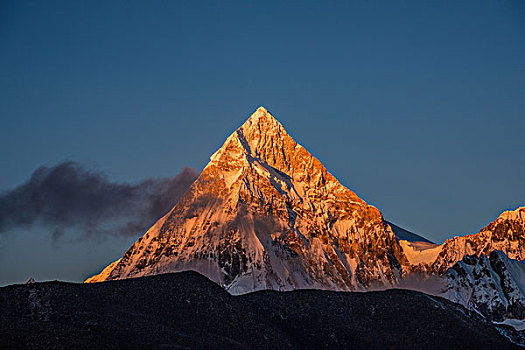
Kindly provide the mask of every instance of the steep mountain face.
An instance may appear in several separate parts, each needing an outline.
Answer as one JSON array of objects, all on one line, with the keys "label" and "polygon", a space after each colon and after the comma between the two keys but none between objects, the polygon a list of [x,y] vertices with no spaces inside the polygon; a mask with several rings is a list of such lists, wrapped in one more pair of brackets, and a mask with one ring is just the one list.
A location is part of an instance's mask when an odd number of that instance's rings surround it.
[{"label": "steep mountain face", "polygon": [[447,271],[444,276],[447,282],[447,289],[440,295],[446,298],[478,312],[491,321],[502,321],[506,319],[525,320],[525,262],[511,259],[503,252],[494,249],[489,256],[483,255],[479,256],[471,255],[466,256]]},{"label": "steep mountain face", "polygon": [[130,248],[122,258],[91,279],[90,282],[134,277],[186,270],[195,270],[223,286],[233,295],[261,289],[287,290],[305,288],[340,290],[364,289],[375,283],[390,285],[397,280],[408,263],[390,227],[376,208],[367,204],[354,193],[339,183],[316,158],[291,138],[277,120],[261,107],[225,141],[224,145],[215,153],[199,177],[176,205]]},{"label": "steep mountain face", "polygon": [[473,255],[480,256],[481,254],[489,256],[493,250],[498,250],[504,252],[509,258],[522,261],[525,257],[525,207],[521,207],[515,210],[504,212],[494,221],[484,228],[479,233],[460,237],[455,237],[444,242],[436,259],[432,264],[431,271],[441,274],[445,273],[450,267],[467,255]]}]

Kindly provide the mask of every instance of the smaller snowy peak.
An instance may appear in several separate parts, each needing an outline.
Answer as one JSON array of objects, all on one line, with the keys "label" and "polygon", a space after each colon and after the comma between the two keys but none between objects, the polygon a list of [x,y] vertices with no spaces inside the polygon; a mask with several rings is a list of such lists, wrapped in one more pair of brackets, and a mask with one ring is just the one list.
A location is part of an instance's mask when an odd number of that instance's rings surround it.
[{"label": "smaller snowy peak", "polygon": [[[502,242],[509,247],[514,246],[510,250],[515,252],[510,252],[506,249],[498,248],[493,249],[499,249],[503,251],[512,258],[519,258],[521,261],[525,256],[522,247],[525,242],[525,207],[520,207],[515,210],[505,211],[499,217],[484,228],[477,234],[474,236],[485,237],[490,237],[493,245],[496,242]],[[519,254],[515,250],[519,250]]]},{"label": "smaller snowy peak", "polygon": [[500,250],[506,254],[509,258],[519,260],[525,259],[525,206],[518,209],[504,212],[495,220],[482,229],[478,233],[455,237],[447,240],[443,243],[441,251],[432,268],[434,272],[443,273],[450,267],[467,255],[473,255],[480,256],[481,254],[489,256],[492,251],[496,250]]}]

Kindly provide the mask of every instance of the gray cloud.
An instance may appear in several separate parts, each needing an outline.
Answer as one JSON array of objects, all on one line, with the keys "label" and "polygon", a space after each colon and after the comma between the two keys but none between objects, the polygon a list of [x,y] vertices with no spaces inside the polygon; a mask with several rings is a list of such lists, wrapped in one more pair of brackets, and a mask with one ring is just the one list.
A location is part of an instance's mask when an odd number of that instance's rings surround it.
[{"label": "gray cloud", "polygon": [[139,235],[174,205],[199,174],[193,169],[187,168],[173,178],[148,179],[135,184],[118,183],[110,181],[103,173],[92,171],[75,162],[64,162],[52,167],[39,167],[27,182],[13,189],[0,194],[0,234],[5,234],[18,227],[26,227],[41,225],[52,231],[52,237],[57,238],[71,231],[79,231],[85,236],[122,235]]}]

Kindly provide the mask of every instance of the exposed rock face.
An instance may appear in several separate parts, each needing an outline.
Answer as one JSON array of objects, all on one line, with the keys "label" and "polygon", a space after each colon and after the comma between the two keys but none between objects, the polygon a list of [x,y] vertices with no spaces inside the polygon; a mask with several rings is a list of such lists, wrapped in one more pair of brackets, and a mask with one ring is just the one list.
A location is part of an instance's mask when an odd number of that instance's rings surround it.
[{"label": "exposed rock face", "polygon": [[408,263],[391,229],[377,209],[369,205],[335,179],[316,158],[291,138],[277,120],[261,107],[237,130],[228,138],[180,201],[125,253],[122,259],[89,282],[118,279],[185,270],[196,270],[223,286],[233,295],[261,289],[287,290],[305,288],[341,290],[363,289],[375,283],[390,285],[397,280]]},{"label": "exposed rock face", "polygon": [[495,321],[502,321],[506,319],[525,319],[525,262],[509,259],[503,252],[495,250],[491,252],[489,257],[482,255],[478,257],[474,255],[467,256],[450,268],[445,275],[448,284],[447,289],[441,296],[477,311],[489,319]]}]

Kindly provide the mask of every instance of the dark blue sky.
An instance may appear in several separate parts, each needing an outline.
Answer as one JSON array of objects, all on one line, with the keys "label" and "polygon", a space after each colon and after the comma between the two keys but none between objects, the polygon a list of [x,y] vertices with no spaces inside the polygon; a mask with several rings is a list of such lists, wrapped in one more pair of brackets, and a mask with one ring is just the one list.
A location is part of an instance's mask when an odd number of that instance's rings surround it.
[{"label": "dark blue sky", "polygon": [[[476,232],[503,211],[525,204],[525,5],[519,0],[477,1],[452,1],[246,2],[155,1],[151,2],[3,1],[0,6],[0,189],[7,190],[26,181],[36,168],[70,159],[107,173],[112,181],[135,182],[148,177],[173,176],[186,166],[202,169],[215,149],[260,105],[267,107],[297,141],[317,157],[341,182],[381,210],[387,219],[438,242],[452,235]],[[135,238],[49,243],[35,228],[0,237],[0,260],[26,260],[15,274],[0,276],[0,281],[25,280],[32,271],[39,277],[78,280],[120,256]]]}]

